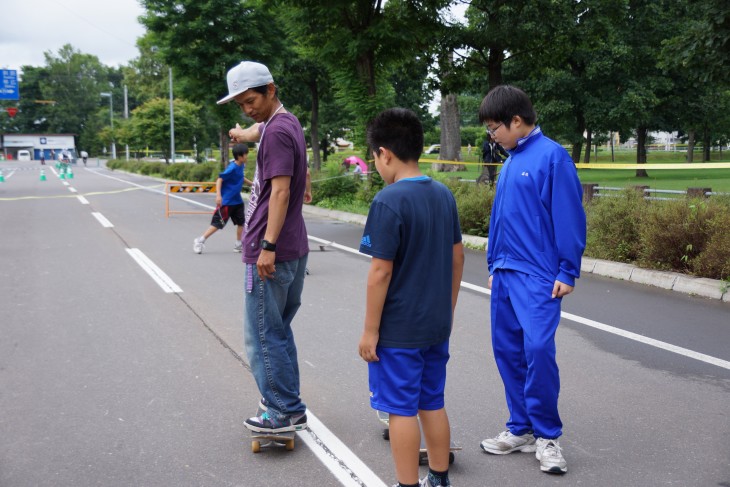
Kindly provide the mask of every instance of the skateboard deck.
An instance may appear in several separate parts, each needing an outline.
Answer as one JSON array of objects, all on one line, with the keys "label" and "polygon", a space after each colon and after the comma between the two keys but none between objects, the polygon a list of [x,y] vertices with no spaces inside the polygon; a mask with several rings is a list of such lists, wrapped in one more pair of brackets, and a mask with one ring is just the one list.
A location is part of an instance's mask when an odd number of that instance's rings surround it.
[{"label": "skateboard deck", "polygon": [[[294,450],[296,433],[295,431],[290,431],[278,433],[266,433],[249,430],[251,437],[251,449],[253,453],[259,453],[262,448],[277,447],[283,447],[289,451]],[[264,411],[259,408],[257,411],[257,416],[262,414]]]},{"label": "skateboard deck", "polygon": [[[387,427],[383,429],[382,435],[385,440],[389,441],[389,413],[381,411],[376,411],[378,419]],[[421,443],[419,451],[419,465],[428,465],[428,456],[422,429],[421,432]],[[452,440],[450,445],[449,460],[449,464],[453,464],[455,460],[455,452],[460,451],[462,448],[456,445]]]}]

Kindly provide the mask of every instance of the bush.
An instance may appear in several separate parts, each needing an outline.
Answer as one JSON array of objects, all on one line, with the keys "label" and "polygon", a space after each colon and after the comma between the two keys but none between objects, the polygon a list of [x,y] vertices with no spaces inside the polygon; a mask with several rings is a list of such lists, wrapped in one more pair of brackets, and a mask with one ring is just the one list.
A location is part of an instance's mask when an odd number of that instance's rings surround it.
[{"label": "bush", "polygon": [[149,162],[143,164],[140,168],[140,173],[144,175],[165,175],[165,164],[161,162]]},{"label": "bush", "polygon": [[617,197],[610,197],[596,198],[586,207],[587,225],[587,242],[585,254],[595,258],[623,262],[634,262],[638,257],[641,245],[639,233],[639,223],[648,206],[648,201],[644,199],[641,193],[633,189],[626,189]]},{"label": "bush", "polygon": [[491,210],[494,197],[494,189],[487,185],[461,182],[456,179],[447,179],[445,183],[455,196],[460,222],[462,233],[477,236],[488,237]]},{"label": "bush", "polygon": [[463,147],[470,144],[474,147],[479,147],[483,141],[485,134],[485,128],[481,126],[467,126],[461,128],[461,143]]},{"label": "bush", "polygon": [[219,175],[218,164],[216,163],[204,163],[202,164],[198,164],[192,165],[188,171],[190,181],[199,182],[206,182],[215,181]]},{"label": "bush", "polygon": [[367,206],[371,204],[376,194],[383,188],[385,184],[383,180],[377,172],[373,172],[373,173],[363,177],[363,179],[359,187],[359,189],[356,195],[356,200]]},{"label": "bush", "polygon": [[656,202],[647,206],[647,211],[643,216],[640,226],[641,247],[638,258],[638,263],[643,266],[668,270],[691,271],[691,262],[706,248],[710,234],[708,222],[714,218],[719,210],[719,206],[704,200],[678,200],[672,201]]},{"label": "bush", "polygon": [[328,199],[338,201],[349,202],[353,201],[358,190],[360,182],[357,178],[345,174],[344,169],[340,166],[339,162],[328,162],[324,168],[319,174],[316,180],[313,178],[312,187],[313,199],[312,204],[318,205],[319,202]]},{"label": "bush", "polygon": [[713,217],[707,221],[707,226],[708,238],[705,247],[691,262],[692,271],[696,274],[702,276],[717,279],[722,279],[726,280],[730,279],[730,233],[728,230],[730,227],[730,207],[724,211],[719,212]]}]

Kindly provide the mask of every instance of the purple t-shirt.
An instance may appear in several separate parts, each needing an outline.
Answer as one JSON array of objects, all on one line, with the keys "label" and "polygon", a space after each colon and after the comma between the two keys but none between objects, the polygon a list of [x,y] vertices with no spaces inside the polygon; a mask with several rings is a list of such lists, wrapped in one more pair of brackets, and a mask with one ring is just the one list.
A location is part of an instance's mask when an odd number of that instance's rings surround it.
[{"label": "purple t-shirt", "polygon": [[307,254],[309,249],[306,229],[302,213],[303,202],[306,185],[307,162],[306,157],[306,145],[302,128],[297,118],[288,112],[275,115],[266,126],[260,125],[262,135],[258,151],[252,189],[247,210],[244,230],[242,259],[244,263],[256,264],[260,251],[260,242],[264,238],[268,221],[269,202],[272,189],[271,179],[278,176],[291,176],[289,203],[284,223],[280,234],[276,242],[276,260],[281,262],[295,260]]}]

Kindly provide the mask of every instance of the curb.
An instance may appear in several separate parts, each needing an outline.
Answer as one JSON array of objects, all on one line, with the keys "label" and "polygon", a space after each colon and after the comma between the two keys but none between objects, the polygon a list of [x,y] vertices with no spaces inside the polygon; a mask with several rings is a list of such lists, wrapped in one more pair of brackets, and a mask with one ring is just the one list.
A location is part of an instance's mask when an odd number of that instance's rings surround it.
[{"label": "curb", "polygon": [[[640,284],[652,286],[685,294],[718,300],[730,304],[730,286],[724,281],[712,279],[695,277],[675,272],[668,272],[641,268],[634,265],[584,257],[581,263],[581,272],[594,274],[606,277],[634,282]],[[320,208],[309,205],[303,205],[303,212],[321,216],[364,226],[367,216]],[[487,238],[468,235],[462,235],[464,244],[471,248],[485,249],[487,244]]]}]

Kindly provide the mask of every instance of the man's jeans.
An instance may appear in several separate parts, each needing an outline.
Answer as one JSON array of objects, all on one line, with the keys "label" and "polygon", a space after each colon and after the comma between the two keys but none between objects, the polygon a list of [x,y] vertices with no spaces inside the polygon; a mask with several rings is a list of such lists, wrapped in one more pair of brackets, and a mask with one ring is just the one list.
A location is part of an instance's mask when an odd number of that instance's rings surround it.
[{"label": "man's jeans", "polygon": [[263,281],[259,278],[255,264],[246,264],[246,275],[244,331],[245,346],[250,366],[260,392],[267,404],[270,415],[283,419],[289,416],[303,414],[307,408],[300,398],[300,382],[296,348],[291,323],[300,305],[307,260],[306,255],[299,259],[285,262],[276,262],[274,277]]}]

